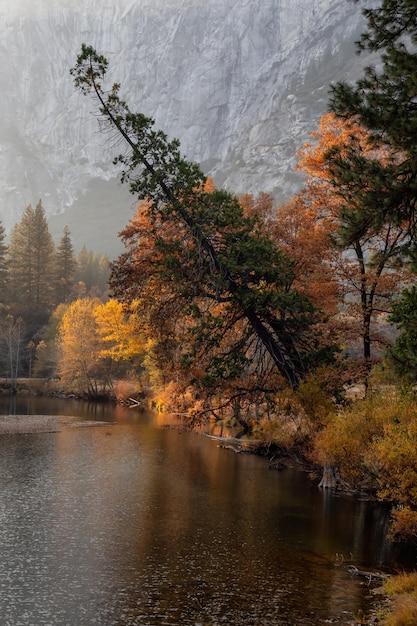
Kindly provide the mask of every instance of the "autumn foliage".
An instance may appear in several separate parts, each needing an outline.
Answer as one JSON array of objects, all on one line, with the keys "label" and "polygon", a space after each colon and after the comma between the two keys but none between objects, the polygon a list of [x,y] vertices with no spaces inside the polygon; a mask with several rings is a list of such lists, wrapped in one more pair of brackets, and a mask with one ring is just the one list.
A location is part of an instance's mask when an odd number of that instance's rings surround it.
[{"label": "autumn foliage", "polygon": [[395,503],[391,533],[395,537],[400,539],[409,538],[417,533],[417,409],[413,395],[400,395],[392,388],[384,393],[374,395],[362,401],[357,401],[352,405],[329,414],[324,428],[316,434],[313,458],[318,464],[338,467],[346,483],[353,490],[371,491],[382,499]]},{"label": "autumn foliage", "polygon": [[362,338],[362,354],[365,359],[371,359],[373,345],[380,348],[387,344],[387,338],[379,333],[379,328],[390,312],[393,296],[408,284],[411,279],[411,272],[404,258],[404,252],[410,243],[409,223],[401,222],[395,225],[389,224],[376,229],[370,224],[360,235],[352,239],[350,234],[361,211],[360,201],[355,193],[354,184],[335,185],[328,154],[337,148],[339,158],[351,150],[370,158],[374,157],[382,162],[394,158],[387,148],[376,148],[369,133],[352,119],[348,121],[338,118],[333,114],[327,114],[322,117],[319,130],[311,134],[315,142],[305,145],[299,156],[299,169],[307,175],[306,186],[304,193],[318,227],[325,230],[334,243],[331,261],[333,277],[342,293],[344,306],[339,321],[342,326],[346,340],[351,343],[357,336]]},{"label": "autumn foliage", "polygon": [[111,299],[104,304],[99,299],[83,298],[75,301],[69,305],[63,315],[58,330],[58,373],[66,390],[91,397],[96,397],[110,393],[116,380],[122,376],[126,376],[128,368],[120,368],[120,364],[131,366],[141,358],[143,347],[139,325],[135,312],[127,313],[120,302]]}]

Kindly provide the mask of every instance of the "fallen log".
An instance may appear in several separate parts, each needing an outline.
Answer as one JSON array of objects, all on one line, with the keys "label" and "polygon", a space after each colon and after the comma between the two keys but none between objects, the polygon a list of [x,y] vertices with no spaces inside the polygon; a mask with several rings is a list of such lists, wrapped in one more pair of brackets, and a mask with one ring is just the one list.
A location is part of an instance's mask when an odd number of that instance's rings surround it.
[{"label": "fallen log", "polygon": [[241,445],[258,445],[265,442],[262,440],[248,439],[244,439],[231,437],[219,436],[206,433],[206,436],[214,440],[221,441],[226,443],[230,443],[230,442]]},{"label": "fallen log", "polygon": [[131,397],[128,398],[129,408],[136,408],[141,406],[141,399],[138,399]]},{"label": "fallen log", "polygon": [[236,453],[251,453],[255,452],[258,447],[264,443],[262,440],[239,439],[239,438],[226,437],[213,435],[206,433],[206,436],[213,440],[221,442],[219,447],[221,447],[225,449],[229,449]]},{"label": "fallen log", "polygon": [[347,568],[350,574],[368,579],[369,584],[372,580],[378,581],[382,581],[387,579],[390,575],[379,572],[372,572],[368,571],[360,570],[354,565],[349,565]]}]

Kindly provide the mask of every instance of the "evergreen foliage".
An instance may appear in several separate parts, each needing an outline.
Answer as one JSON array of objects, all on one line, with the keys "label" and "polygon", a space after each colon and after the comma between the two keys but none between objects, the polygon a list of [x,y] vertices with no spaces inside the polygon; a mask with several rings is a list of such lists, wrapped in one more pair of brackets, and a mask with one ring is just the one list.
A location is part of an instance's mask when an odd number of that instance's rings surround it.
[{"label": "evergreen foliage", "polygon": [[[369,228],[359,236],[355,235],[350,243],[345,241],[345,235],[355,221],[357,213],[361,214],[361,206],[355,195],[341,197],[339,188],[332,187],[328,154],[330,149],[338,149],[339,158],[351,154],[354,149],[363,156],[370,159],[379,158],[383,164],[387,157],[387,150],[373,148],[370,133],[357,123],[339,118],[332,114],[325,114],[320,121],[320,129],[312,133],[314,143],[305,145],[300,153],[299,169],[308,175],[301,198],[307,203],[308,214],[315,214],[316,223],[322,228],[327,223],[329,239],[333,244],[333,278],[337,280],[340,291],[343,295],[343,310],[345,314],[345,337],[351,341],[362,337],[363,355],[370,368],[371,345],[380,346],[386,342],[377,329],[380,322],[390,310],[393,297],[398,290],[410,284],[412,278],[409,263],[403,261],[402,254],[410,242],[410,234],[406,224],[384,225],[377,231],[373,228]],[[304,209],[300,202],[299,211]],[[316,224],[314,233],[319,229]]]},{"label": "evergreen foliage", "polygon": [[75,290],[78,296],[87,295],[101,297],[105,296],[107,291],[110,272],[109,261],[107,255],[99,253],[89,250],[83,245],[76,258],[76,267],[74,275]]},{"label": "evergreen foliage", "polygon": [[375,149],[383,147],[388,158],[365,155],[353,142],[347,154],[342,155],[340,149],[330,150],[328,157],[336,191],[356,209],[351,215],[344,232],[345,242],[350,243],[370,230],[378,231],[385,225],[406,224],[409,230],[409,241],[415,241],[417,187],[417,6],[414,0],[383,0],[380,7],[363,10],[368,27],[358,43],[358,51],[367,50],[376,54],[375,65],[367,67],[363,77],[354,86],[340,81],[331,87],[330,109],[341,117],[354,120],[370,131],[371,142]]},{"label": "evergreen foliage", "polygon": [[[35,208],[27,206],[20,220],[13,229],[7,246],[4,229],[0,222],[0,341],[3,345],[4,358],[0,360],[0,367],[5,375],[10,376],[10,372],[14,371],[14,376],[35,373],[39,375],[52,375],[56,362],[56,352],[54,344],[57,324],[56,314],[49,318],[56,305],[69,302],[81,294],[86,296],[87,288],[91,294],[103,296],[107,292],[109,272],[108,256],[82,250],[78,260],[75,256],[69,229],[65,227],[59,245],[55,247],[50,233],[44,209],[40,199]],[[78,286],[73,283],[76,277],[79,282]]]},{"label": "evergreen foliage", "polygon": [[54,257],[55,249],[44,210],[40,200],[34,210],[30,204],[24,212],[20,222],[15,226],[11,234],[8,257],[11,295],[13,293],[13,309],[15,314],[19,315],[27,322],[29,329],[33,331],[47,321],[54,304]]},{"label": "evergreen foliage", "polygon": [[402,299],[394,304],[392,313],[390,317],[390,321],[396,324],[400,331],[400,335],[395,342],[390,351],[394,366],[396,370],[408,383],[413,384],[417,381],[417,289],[414,285],[411,289],[407,289],[403,291]]},{"label": "evergreen foliage", "polygon": [[77,263],[76,260],[68,226],[65,226],[62,237],[56,251],[55,275],[56,285],[56,294],[55,299],[57,303],[68,302],[70,299],[74,282],[74,277]]}]

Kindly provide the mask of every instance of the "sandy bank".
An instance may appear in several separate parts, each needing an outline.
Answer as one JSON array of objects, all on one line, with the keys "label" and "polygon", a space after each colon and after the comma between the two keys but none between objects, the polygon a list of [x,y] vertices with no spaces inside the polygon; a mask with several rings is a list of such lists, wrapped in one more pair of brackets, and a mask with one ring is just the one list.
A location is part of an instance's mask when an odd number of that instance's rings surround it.
[{"label": "sandy bank", "polygon": [[0,416],[0,434],[27,433],[38,433],[59,432],[65,428],[72,427],[101,426],[110,426],[111,424],[107,422],[91,421],[83,421],[76,417],[66,416],[32,415],[8,415],[6,416]]}]

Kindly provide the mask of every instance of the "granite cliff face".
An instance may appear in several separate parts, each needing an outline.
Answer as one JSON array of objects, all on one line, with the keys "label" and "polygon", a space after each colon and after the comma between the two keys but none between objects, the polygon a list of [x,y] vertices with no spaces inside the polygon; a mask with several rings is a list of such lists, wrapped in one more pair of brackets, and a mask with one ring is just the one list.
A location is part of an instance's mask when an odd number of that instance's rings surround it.
[{"label": "granite cliff face", "polygon": [[122,207],[115,230],[122,228],[132,210],[132,202],[112,181],[117,177],[111,162],[116,151],[105,135],[99,133],[92,103],[75,92],[69,72],[83,41],[108,56],[114,79],[122,83],[122,92],[132,108],[153,116],[159,128],[180,139],[183,153],[201,164],[205,173],[213,175],[216,183],[238,193],[271,191],[281,200],[299,188],[299,179],[293,172],[296,151],[308,139],[321,114],[326,110],[329,82],[356,77],[365,61],[354,53],[354,42],[364,27],[360,6],[345,0],[155,0],[15,0],[0,0],[0,85],[3,96],[0,101],[0,217],[8,230],[19,218],[26,205],[41,198],[49,215],[62,214],[57,223],[71,223],[71,216],[83,214],[85,237],[86,225],[104,230],[116,204]]}]

